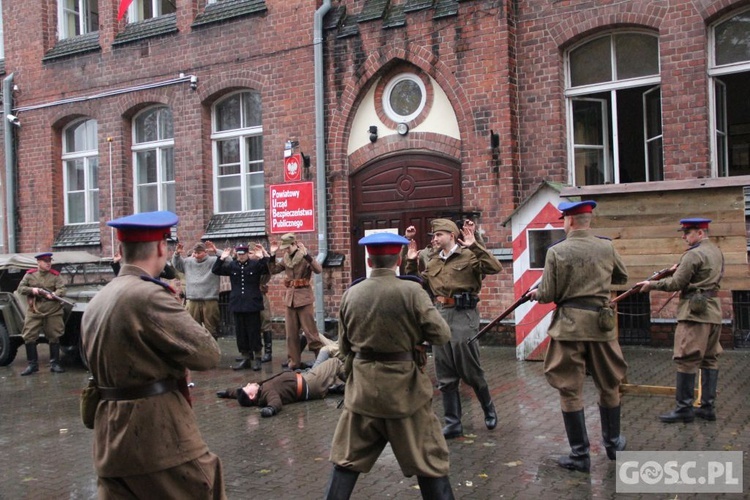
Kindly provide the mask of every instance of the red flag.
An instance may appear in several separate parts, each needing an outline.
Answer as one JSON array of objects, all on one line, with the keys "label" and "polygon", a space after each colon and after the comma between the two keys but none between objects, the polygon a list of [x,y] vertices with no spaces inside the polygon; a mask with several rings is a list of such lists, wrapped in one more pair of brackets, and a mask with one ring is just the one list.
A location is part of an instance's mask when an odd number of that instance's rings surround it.
[{"label": "red flag", "polygon": [[132,2],[132,0],[120,0],[120,2],[118,12],[117,20],[120,21],[128,9],[129,6]]}]

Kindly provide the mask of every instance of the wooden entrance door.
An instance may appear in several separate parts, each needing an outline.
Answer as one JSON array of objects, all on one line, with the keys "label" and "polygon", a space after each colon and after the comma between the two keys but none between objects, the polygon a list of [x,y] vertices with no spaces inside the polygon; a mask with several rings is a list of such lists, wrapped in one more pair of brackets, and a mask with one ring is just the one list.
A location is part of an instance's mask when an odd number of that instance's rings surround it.
[{"label": "wooden entrance door", "polygon": [[352,204],[351,255],[354,279],[365,275],[364,249],[357,244],[358,240],[365,235],[365,230],[396,228],[401,235],[409,225],[414,225],[417,230],[417,244],[423,249],[429,242],[427,234],[432,219],[461,211],[460,163],[450,159],[422,154],[407,154],[392,157],[375,162],[360,169],[351,178],[350,184]]}]

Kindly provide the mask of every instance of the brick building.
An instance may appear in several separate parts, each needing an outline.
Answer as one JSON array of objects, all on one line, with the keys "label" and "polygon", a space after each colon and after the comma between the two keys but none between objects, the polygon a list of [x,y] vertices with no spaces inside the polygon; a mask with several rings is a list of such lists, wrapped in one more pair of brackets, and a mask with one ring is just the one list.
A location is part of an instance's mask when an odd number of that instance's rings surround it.
[{"label": "brick building", "polygon": [[[653,245],[664,244],[655,234],[673,230],[678,210],[713,217],[731,259],[725,299],[728,329],[750,331],[745,209],[742,187],[750,184],[750,1],[612,0],[599,2],[530,0],[371,0],[320,2],[261,0],[134,0],[122,20],[117,21],[118,0],[2,0],[4,140],[2,252],[81,249],[105,256],[112,255],[112,235],[103,221],[134,211],[173,209],[182,219],[175,235],[187,243],[210,238],[220,247],[242,241],[275,241],[268,187],[285,184],[284,153],[302,153],[311,160],[299,177],[315,185],[315,231],[300,233],[302,241],[327,262],[316,289],[318,320],[335,316],[341,294],[351,279],[364,274],[364,255],[355,242],[368,230],[418,228],[421,239],[435,216],[474,217],[506,270],[486,280],[480,307],[485,320],[514,300],[511,230],[503,223],[544,181],[564,185],[560,196],[586,195],[603,201],[626,193],[640,208],[627,216],[652,228]],[[705,190],[724,189],[735,199],[729,210],[699,203]],[[671,213],[651,202],[667,191],[686,200]],[[640,264],[644,257],[634,254],[630,263]]]}]

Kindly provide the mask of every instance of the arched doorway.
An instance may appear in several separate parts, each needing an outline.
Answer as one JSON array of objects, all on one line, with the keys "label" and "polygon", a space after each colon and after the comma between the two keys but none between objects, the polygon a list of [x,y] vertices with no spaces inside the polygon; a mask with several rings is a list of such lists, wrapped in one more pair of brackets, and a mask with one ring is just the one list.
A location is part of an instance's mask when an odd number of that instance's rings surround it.
[{"label": "arched doorway", "polygon": [[454,213],[460,213],[462,204],[460,163],[455,160],[435,155],[411,153],[393,156],[373,162],[356,171],[351,177],[350,183],[352,218],[351,243],[352,269],[354,279],[365,275],[365,262],[364,251],[357,243],[366,230],[396,228],[401,235],[409,225],[414,225],[417,230],[417,241],[421,249],[428,243],[426,234],[429,230],[429,224],[432,219]]}]

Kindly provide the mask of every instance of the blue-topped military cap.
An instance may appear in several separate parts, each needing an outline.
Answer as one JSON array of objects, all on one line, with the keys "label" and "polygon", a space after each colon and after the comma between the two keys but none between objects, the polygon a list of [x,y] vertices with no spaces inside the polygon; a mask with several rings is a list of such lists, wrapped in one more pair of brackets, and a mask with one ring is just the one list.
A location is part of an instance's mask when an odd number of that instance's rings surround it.
[{"label": "blue-topped military cap", "polygon": [[119,218],[106,223],[117,230],[117,239],[123,242],[144,242],[159,241],[167,238],[171,236],[170,228],[178,224],[179,220],[178,216],[172,212],[168,211],[158,211],[154,212],[145,212]]},{"label": "blue-topped military cap", "polygon": [[686,218],[680,220],[681,228],[677,231],[688,231],[692,229],[708,229],[711,219],[701,218]]},{"label": "blue-topped military cap", "polygon": [[51,261],[53,253],[51,252],[44,252],[36,255],[34,257],[36,260],[40,260]]},{"label": "blue-topped military cap", "polygon": [[594,200],[583,200],[574,202],[568,201],[560,203],[557,208],[562,212],[561,219],[567,216],[577,215],[587,213],[592,213],[593,209],[598,205]]},{"label": "blue-topped military cap", "polygon": [[394,255],[399,253],[404,245],[408,244],[409,240],[406,238],[397,234],[386,232],[382,232],[366,236],[360,239],[358,243],[365,246],[370,255]]}]

